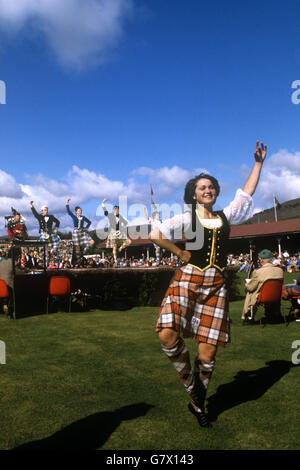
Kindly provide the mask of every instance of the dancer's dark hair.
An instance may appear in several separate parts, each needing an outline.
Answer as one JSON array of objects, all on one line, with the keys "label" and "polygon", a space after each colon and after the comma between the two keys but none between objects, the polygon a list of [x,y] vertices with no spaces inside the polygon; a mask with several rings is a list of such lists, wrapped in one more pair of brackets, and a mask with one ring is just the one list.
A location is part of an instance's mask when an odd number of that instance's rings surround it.
[{"label": "dancer's dark hair", "polygon": [[195,196],[195,192],[197,183],[199,179],[207,179],[211,181],[216,191],[216,195],[218,196],[220,192],[220,187],[217,179],[210,175],[205,173],[201,173],[188,181],[185,187],[184,197],[184,201],[189,207],[192,211],[192,230],[195,231],[196,229],[196,212],[195,212],[197,201],[194,196]]},{"label": "dancer's dark hair", "polygon": [[195,203],[195,199],[194,199],[196,187],[197,183],[199,179],[209,179],[212,183],[216,191],[216,195],[218,196],[220,192],[220,187],[218,182],[217,179],[210,175],[209,174],[201,173],[188,181],[185,187],[184,200],[185,204],[193,204]]}]

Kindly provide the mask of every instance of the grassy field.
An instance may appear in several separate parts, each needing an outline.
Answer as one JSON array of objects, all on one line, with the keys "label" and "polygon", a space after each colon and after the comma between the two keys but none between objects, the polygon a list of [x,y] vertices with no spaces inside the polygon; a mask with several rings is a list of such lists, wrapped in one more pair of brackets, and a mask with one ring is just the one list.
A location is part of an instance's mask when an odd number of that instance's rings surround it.
[{"label": "grassy field", "polygon": [[[49,449],[68,448],[136,450],[257,449],[300,449],[299,427],[300,401],[298,396],[300,368],[292,364],[292,343],[300,338],[300,323],[294,322],[288,324],[243,326],[240,319],[243,301],[239,300],[230,303],[232,323],[232,343],[226,348],[219,348],[215,370],[209,387],[207,404],[212,421],[212,429],[202,429],[187,409],[188,397],[170,362],[162,352],[154,329],[158,308],[142,307],[120,312],[109,311],[92,311],[84,313],[58,313],[25,318],[14,321],[0,315],[0,339],[6,343],[6,364],[0,365],[0,418],[1,422],[0,449]],[[196,342],[186,340],[193,359],[196,353]],[[288,303],[283,301],[283,306],[288,312]]]}]

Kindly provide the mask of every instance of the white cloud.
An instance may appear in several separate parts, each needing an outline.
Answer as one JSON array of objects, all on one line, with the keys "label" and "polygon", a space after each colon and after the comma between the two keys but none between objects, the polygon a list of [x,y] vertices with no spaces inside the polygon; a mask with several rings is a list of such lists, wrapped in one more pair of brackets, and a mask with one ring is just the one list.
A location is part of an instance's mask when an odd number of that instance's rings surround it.
[{"label": "white cloud", "polygon": [[287,150],[283,149],[267,158],[264,164],[260,180],[255,197],[258,199],[260,205],[265,208],[273,206],[273,193],[280,203],[288,200],[295,199],[300,197],[300,152],[291,153]]},{"label": "white cloud", "polygon": [[[96,209],[101,203],[104,197],[109,198],[108,203],[114,204],[118,202],[120,196],[127,196],[127,204],[139,203],[147,206],[149,211],[150,201],[150,183],[154,192],[153,198],[156,204],[181,202],[185,185],[189,178],[193,177],[201,171],[184,169],[177,166],[159,168],[141,167],[132,172],[132,177],[126,181],[121,179],[113,180],[100,173],[84,168],[73,166],[67,175],[63,176],[60,181],[48,178],[41,174],[33,175],[25,175],[26,183],[16,181],[12,175],[0,170],[0,226],[2,234],[4,234],[4,216],[11,214],[11,206],[20,211],[28,220],[28,226],[31,233],[36,233],[37,225],[31,214],[29,203],[32,199],[38,211],[43,204],[49,205],[49,211],[55,214],[61,221],[61,231],[70,231],[70,221],[65,211],[65,205],[67,197],[71,197],[71,208],[78,204],[83,206],[86,216],[92,220],[92,228],[96,228],[99,219],[96,215]],[[259,206],[263,210],[273,205],[273,193],[280,202],[300,197],[300,152],[291,153],[286,150],[282,150],[267,159],[264,165],[260,181],[255,196],[256,210]],[[143,212],[132,213],[128,222],[139,221],[144,223]],[[227,205],[230,201],[225,201],[223,205]]]},{"label": "white cloud", "polygon": [[208,173],[209,172],[201,168],[190,170],[185,169],[175,165],[171,167],[164,167],[156,169],[149,168],[144,166],[137,169],[133,171],[133,174],[149,177],[149,182],[153,184],[157,184],[161,185],[165,184],[173,189],[179,188],[185,185],[188,180],[199,174],[203,172]]},{"label": "white cloud", "polygon": [[102,63],[107,60],[107,54],[118,42],[122,36],[124,22],[131,14],[133,10],[133,0],[128,0],[0,0],[0,27],[3,32],[16,34],[21,32],[25,26],[43,34],[47,43],[54,53],[60,63],[64,66],[80,69],[86,66]]},{"label": "white cloud", "polygon": [[21,186],[16,182],[14,177],[1,170],[0,171],[0,197],[4,197],[18,199],[22,198],[23,194]]}]

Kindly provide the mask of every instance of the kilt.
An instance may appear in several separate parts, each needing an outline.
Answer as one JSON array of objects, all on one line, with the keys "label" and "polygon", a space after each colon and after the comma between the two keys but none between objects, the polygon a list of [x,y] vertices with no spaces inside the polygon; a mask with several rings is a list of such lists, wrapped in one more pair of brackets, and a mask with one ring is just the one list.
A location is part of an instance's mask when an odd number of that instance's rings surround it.
[{"label": "kilt", "polygon": [[90,246],[90,242],[92,239],[88,233],[82,229],[74,229],[72,235],[72,240],[74,245],[77,246]]},{"label": "kilt", "polygon": [[118,248],[128,241],[128,246],[130,243],[125,234],[121,233],[120,231],[112,230],[111,231],[107,238],[106,244],[106,248]]},{"label": "kilt", "polygon": [[59,247],[61,240],[59,236],[55,233],[48,234],[48,232],[42,231],[40,233],[40,241],[43,242],[47,242],[47,246],[50,247],[51,247],[51,251],[56,251]]},{"label": "kilt", "polygon": [[293,298],[291,297],[300,297],[300,291],[296,289],[295,289],[294,285],[286,285],[283,287],[282,294],[282,299],[285,300],[289,300]]},{"label": "kilt", "polygon": [[197,341],[225,347],[230,341],[230,322],[228,309],[227,292],[223,274],[215,268],[208,268],[204,272],[190,265],[186,265],[181,267],[175,274],[167,290],[161,305],[155,331],[158,333],[164,328],[170,328],[179,332],[185,337],[192,337]]}]

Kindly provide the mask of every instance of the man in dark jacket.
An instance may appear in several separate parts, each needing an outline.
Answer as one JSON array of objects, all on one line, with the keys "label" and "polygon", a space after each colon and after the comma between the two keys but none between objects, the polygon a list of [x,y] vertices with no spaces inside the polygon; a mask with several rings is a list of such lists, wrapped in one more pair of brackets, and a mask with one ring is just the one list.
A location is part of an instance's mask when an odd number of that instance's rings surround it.
[{"label": "man in dark jacket", "polygon": [[47,242],[48,247],[51,251],[52,254],[57,251],[59,247],[61,240],[59,236],[57,235],[56,230],[60,224],[59,220],[52,215],[48,215],[48,206],[41,206],[41,214],[38,214],[32,203],[35,201],[31,201],[30,204],[32,212],[35,217],[39,222],[40,241]]}]

